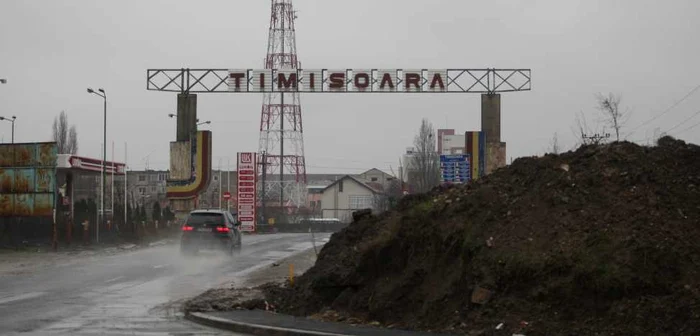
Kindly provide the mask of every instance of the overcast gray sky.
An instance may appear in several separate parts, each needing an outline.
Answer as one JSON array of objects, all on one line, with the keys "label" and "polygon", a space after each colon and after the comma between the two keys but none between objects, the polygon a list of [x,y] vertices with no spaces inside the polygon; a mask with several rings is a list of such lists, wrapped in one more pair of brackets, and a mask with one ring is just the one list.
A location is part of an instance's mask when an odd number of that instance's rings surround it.
[{"label": "overcast gray sky", "polygon": [[[571,130],[575,113],[583,110],[596,119],[594,95],[598,92],[618,92],[633,114],[623,134],[664,111],[700,84],[700,45],[698,41],[700,0],[579,0],[478,1],[464,0],[390,1],[386,0],[295,0],[298,54],[304,68],[470,68],[499,67],[532,69],[533,91],[502,95],[502,139],[508,143],[507,157],[542,154],[556,131],[567,150],[576,142]],[[115,142],[117,161],[123,161],[124,143],[128,142],[130,167],[143,170],[148,154],[151,168],[168,169],[169,143],[174,138],[175,122],[166,115],[175,111],[177,98],[171,93],[145,91],[145,73],[147,68],[261,68],[268,40],[269,0],[103,0],[0,0],[0,78],[8,78],[8,83],[0,86],[0,116],[17,115],[16,142],[49,141],[53,117],[64,109],[78,129],[81,155],[99,157],[102,134],[101,99],[85,92],[87,87],[104,87],[109,96],[108,143]],[[398,165],[398,158],[411,143],[423,117],[430,119],[437,128],[454,128],[459,132],[480,129],[479,94],[449,95],[379,95],[305,94],[302,98],[308,172],[355,172],[374,167],[387,170]],[[253,94],[199,95],[199,119],[213,121],[215,167],[241,151],[257,151],[262,95]],[[645,142],[656,130],[667,131],[700,111],[700,92],[695,93],[661,117],[638,129],[628,139]],[[670,133],[693,143],[700,142],[700,120],[698,114]],[[9,143],[11,125],[0,122],[0,137]]]}]

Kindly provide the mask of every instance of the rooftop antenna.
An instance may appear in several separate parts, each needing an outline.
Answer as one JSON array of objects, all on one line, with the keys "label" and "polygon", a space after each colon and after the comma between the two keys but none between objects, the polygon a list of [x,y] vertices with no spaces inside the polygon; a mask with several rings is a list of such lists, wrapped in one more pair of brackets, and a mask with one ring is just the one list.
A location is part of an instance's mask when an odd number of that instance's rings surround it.
[{"label": "rooftop antenna", "polygon": [[150,156],[155,150],[155,149],[151,151],[148,154],[142,158],[142,162],[146,163],[145,164],[145,169],[147,172],[150,168],[150,164],[149,166],[150,160]]}]

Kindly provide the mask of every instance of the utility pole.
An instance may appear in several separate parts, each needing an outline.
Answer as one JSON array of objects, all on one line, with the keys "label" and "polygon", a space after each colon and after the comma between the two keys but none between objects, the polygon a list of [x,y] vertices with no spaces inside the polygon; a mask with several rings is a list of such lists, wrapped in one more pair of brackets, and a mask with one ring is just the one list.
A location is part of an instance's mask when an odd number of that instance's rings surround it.
[{"label": "utility pole", "polygon": [[114,206],[115,198],[114,200],[115,190],[114,191],[115,182],[114,180],[116,168],[114,152],[114,141],[112,141],[112,154],[111,152],[112,166],[111,187],[111,222],[113,226],[114,224],[115,213],[114,210]]},{"label": "utility pole", "polygon": [[106,165],[106,134],[107,126],[106,128],[107,108],[107,99],[105,89],[99,88],[97,92],[88,87],[87,91],[88,93],[97,95],[103,98],[104,104],[104,112],[103,119],[104,117],[103,128],[103,148],[102,146],[103,154],[102,159],[101,182],[101,208],[102,214],[97,218],[100,218],[96,224],[96,243],[99,243],[99,230],[100,224],[104,224],[105,212],[104,206],[105,190],[105,183],[106,179],[105,175]]},{"label": "utility pole", "polygon": [[105,174],[106,166],[106,129],[107,105],[107,101],[106,94],[103,89],[98,89],[101,93],[102,91],[104,100],[103,129],[103,147],[102,173],[101,201],[102,215],[101,219],[101,223],[98,223],[96,227],[96,243],[99,243],[99,230],[100,224],[104,225],[105,221],[105,209],[104,211],[105,204],[104,200],[105,196],[105,186],[106,178]]},{"label": "utility pole", "polygon": [[[230,196],[230,158],[228,158],[227,167],[227,191],[229,194]],[[231,198],[227,199],[227,211],[231,212],[230,211],[230,199]]]},{"label": "utility pole", "polygon": [[262,175],[261,198],[261,218],[264,223],[266,220],[266,189],[265,191],[266,185],[266,177],[267,173],[266,160],[266,152],[262,150],[262,158],[261,162],[262,168]]},{"label": "utility pole", "polygon": [[220,158],[219,163],[219,204],[219,208],[221,211],[222,207],[222,201],[223,197],[222,188],[222,175],[221,164],[222,160]]},{"label": "utility pole", "polygon": [[125,166],[124,173],[124,228],[128,227],[127,226],[128,218],[128,206],[127,185],[128,181],[127,174],[128,169],[127,160],[127,144],[125,141],[125,155],[124,162]]},{"label": "utility pole", "polygon": [[[283,91],[282,93],[281,91],[280,98],[281,109],[279,119],[280,117],[280,172],[280,201],[279,205],[280,209],[280,217],[283,212],[284,206],[284,160],[284,144],[285,104],[284,100],[285,96]],[[283,12],[281,16],[281,26],[284,30],[285,25],[286,3],[282,2],[281,5],[283,8]],[[285,55],[285,34],[281,34],[281,54]],[[281,61],[284,63],[284,60]]]},{"label": "utility pole", "polygon": [[609,133],[601,134],[595,133],[597,134],[590,135],[590,136],[585,134],[583,135],[583,139],[585,143],[592,144],[599,144],[605,139],[611,138]]},{"label": "utility pole", "polygon": [[283,211],[284,197],[284,145],[284,111],[285,107],[284,102],[284,92],[280,93],[281,98],[281,108],[282,110],[280,116],[280,159],[279,157],[280,163],[279,177],[280,181],[280,198],[279,202],[280,212],[281,214]]}]

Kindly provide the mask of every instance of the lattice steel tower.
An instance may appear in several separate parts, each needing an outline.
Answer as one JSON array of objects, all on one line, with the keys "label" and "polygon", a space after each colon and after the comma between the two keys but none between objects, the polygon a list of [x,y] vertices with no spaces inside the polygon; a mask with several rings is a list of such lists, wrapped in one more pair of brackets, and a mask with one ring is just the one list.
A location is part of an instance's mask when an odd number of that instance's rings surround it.
[{"label": "lattice steel tower", "polygon": [[[264,181],[260,186],[260,194],[264,203],[270,205],[278,203],[280,207],[285,207],[297,209],[305,204],[306,194],[306,173],[303,140],[303,131],[300,100],[299,93],[295,92],[279,93],[264,93],[261,115],[259,146],[260,159],[265,158],[261,168],[265,175]],[[271,0],[271,13],[267,54],[264,63],[265,69],[297,69],[299,65],[297,54],[295,32],[295,24],[296,14],[291,0]]]}]

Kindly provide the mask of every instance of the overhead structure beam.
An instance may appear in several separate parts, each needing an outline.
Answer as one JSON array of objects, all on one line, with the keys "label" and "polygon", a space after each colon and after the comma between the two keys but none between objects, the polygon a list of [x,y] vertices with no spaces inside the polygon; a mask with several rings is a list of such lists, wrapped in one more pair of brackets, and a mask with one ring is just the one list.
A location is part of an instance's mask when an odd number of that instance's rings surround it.
[{"label": "overhead structure beam", "polygon": [[320,93],[472,93],[491,94],[508,92],[531,91],[531,69],[428,69],[406,70],[400,69],[380,70],[376,69],[360,70],[297,69],[290,71],[290,69],[245,69],[241,70],[221,69],[147,69],[147,89],[153,91],[188,93],[262,93],[285,92]]}]

